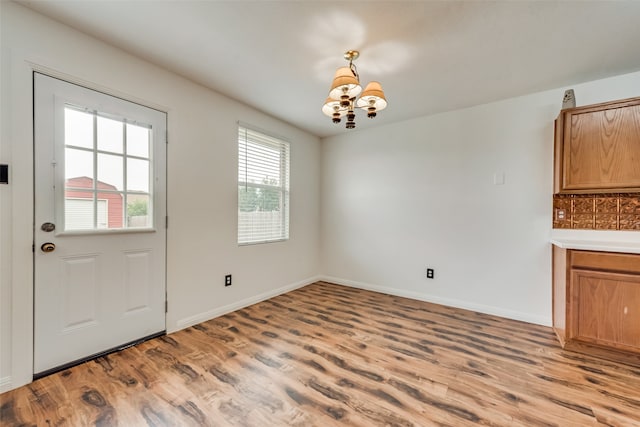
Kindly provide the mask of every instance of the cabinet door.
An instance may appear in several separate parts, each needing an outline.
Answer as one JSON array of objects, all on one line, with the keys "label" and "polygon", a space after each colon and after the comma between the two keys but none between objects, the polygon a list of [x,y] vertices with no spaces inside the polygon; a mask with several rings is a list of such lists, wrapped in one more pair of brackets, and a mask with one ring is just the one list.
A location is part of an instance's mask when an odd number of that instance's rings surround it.
[{"label": "cabinet door", "polygon": [[630,351],[640,352],[640,276],[628,274],[599,272],[587,270],[572,269],[571,288],[571,310],[572,334],[574,338],[582,341]]},{"label": "cabinet door", "polygon": [[640,188],[640,100],[637,100],[572,109],[563,113],[562,158],[563,156],[561,191],[567,192],[620,190],[625,191]]}]

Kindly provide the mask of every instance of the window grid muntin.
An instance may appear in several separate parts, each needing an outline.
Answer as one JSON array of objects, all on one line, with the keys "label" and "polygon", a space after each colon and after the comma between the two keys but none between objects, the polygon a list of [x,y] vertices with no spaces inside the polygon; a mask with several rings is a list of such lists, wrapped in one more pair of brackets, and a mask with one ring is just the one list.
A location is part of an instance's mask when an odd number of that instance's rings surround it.
[{"label": "window grid muntin", "polygon": [[[105,230],[98,228],[98,211],[97,206],[99,194],[121,194],[123,204],[121,213],[122,228],[107,228],[107,231],[117,232],[128,229],[143,229],[154,228],[153,201],[153,151],[151,126],[129,119],[66,103],[64,107],[65,117],[65,138],[64,149],[65,165],[63,199],[63,224],[65,224],[65,231],[86,231]],[[66,229],[66,194],[69,190],[91,193],[93,206],[93,229]],[[93,163],[91,181],[92,179],[92,188],[84,187],[67,186],[67,180],[74,177],[67,177],[67,157],[66,148],[92,153]],[[92,148],[67,143],[66,134],[66,110],[76,111],[92,115],[93,121],[93,133]],[[98,154],[104,154],[121,157],[122,161],[122,190],[98,189]],[[98,149],[98,116],[118,121],[122,123],[123,140],[122,153]],[[149,169],[147,178],[149,191],[128,190],[128,172],[127,159],[134,159],[148,162]],[[148,197],[147,208],[147,225],[143,227],[130,227],[127,220],[129,207],[128,203],[129,195],[139,195]],[[148,157],[128,154],[127,143],[127,125],[137,126],[147,129],[147,145]]]}]

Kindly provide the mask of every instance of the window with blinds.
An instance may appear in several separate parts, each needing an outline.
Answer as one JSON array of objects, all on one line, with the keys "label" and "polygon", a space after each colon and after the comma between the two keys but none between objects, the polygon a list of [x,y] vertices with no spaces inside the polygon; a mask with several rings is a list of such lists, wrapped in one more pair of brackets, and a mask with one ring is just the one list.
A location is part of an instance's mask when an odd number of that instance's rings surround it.
[{"label": "window with blinds", "polygon": [[254,244],[287,240],[289,236],[289,172],[290,144],[286,141],[239,124],[238,133],[238,244]]}]

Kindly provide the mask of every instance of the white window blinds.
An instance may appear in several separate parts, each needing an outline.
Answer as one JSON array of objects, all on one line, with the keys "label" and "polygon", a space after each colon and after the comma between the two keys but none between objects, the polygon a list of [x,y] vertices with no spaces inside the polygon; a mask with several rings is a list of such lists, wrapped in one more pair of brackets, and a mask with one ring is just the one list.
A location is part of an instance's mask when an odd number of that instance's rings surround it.
[{"label": "white window blinds", "polygon": [[238,244],[253,244],[287,240],[289,236],[289,169],[290,147],[289,143],[280,139],[249,128],[239,123],[238,135]]}]

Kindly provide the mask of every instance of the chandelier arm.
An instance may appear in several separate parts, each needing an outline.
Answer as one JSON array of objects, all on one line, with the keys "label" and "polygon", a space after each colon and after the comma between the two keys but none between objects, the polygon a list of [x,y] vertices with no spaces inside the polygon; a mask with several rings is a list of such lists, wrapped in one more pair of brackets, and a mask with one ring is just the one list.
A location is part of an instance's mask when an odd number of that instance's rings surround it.
[{"label": "chandelier arm", "polygon": [[360,79],[356,66],[353,62],[353,60],[350,60],[349,65],[349,67],[354,75],[359,82],[360,80]]}]

